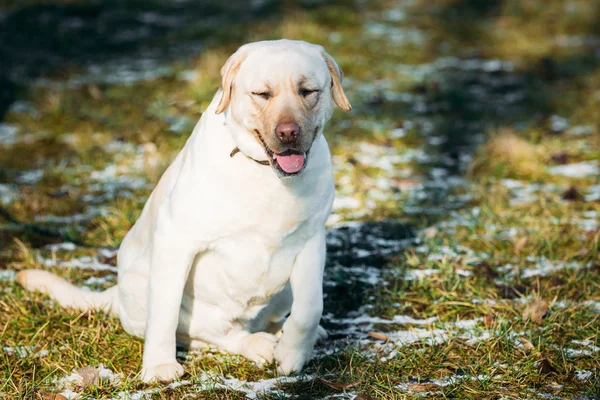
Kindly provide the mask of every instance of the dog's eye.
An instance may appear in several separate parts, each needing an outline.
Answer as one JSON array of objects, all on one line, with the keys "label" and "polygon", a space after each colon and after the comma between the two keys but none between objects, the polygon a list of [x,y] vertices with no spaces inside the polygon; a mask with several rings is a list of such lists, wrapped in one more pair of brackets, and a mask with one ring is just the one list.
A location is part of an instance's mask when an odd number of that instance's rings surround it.
[{"label": "dog's eye", "polygon": [[273,95],[269,92],[252,92],[252,95],[258,97],[259,97],[265,100],[269,100],[272,96]]},{"label": "dog's eye", "polygon": [[307,97],[320,91],[319,89],[309,89],[303,88],[299,90],[300,95],[304,97]]}]

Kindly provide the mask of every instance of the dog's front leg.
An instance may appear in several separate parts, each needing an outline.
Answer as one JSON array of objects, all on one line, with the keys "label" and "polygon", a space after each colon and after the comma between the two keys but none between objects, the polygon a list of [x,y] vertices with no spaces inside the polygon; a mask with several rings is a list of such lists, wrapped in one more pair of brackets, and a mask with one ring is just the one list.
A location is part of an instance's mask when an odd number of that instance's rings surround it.
[{"label": "dog's front leg", "polygon": [[291,313],[283,326],[283,334],[275,350],[275,358],[278,363],[278,372],[285,375],[295,372],[299,372],[307,361],[311,358],[313,349],[319,333],[319,323],[323,308],[323,301],[322,282],[325,259],[325,230],[322,229],[306,243],[304,248],[297,257],[292,270],[290,280],[293,296],[293,301]]},{"label": "dog's front leg", "polygon": [[179,378],[183,373],[183,368],[176,360],[176,333],[184,287],[194,258],[198,250],[179,235],[168,219],[158,220],[156,232],[153,238],[150,272],[148,308],[143,357],[142,378],[144,382],[149,382],[154,380],[169,381]]}]

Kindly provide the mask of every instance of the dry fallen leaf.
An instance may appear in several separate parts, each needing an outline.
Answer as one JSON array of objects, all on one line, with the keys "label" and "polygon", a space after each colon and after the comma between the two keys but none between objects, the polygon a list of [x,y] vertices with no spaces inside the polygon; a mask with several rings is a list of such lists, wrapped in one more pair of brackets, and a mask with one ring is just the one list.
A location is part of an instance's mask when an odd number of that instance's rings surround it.
[{"label": "dry fallen leaf", "polygon": [[84,368],[76,369],[74,372],[82,378],[82,384],[84,387],[91,386],[97,386],[100,382],[100,377],[99,372],[100,372],[98,368],[89,366]]},{"label": "dry fallen leaf", "polygon": [[523,320],[526,322],[530,320],[537,324],[541,324],[543,317],[547,316],[548,310],[548,303],[544,300],[540,298],[536,298],[527,306],[523,312]]},{"label": "dry fallen leaf", "polygon": [[435,391],[439,389],[439,386],[434,384],[410,384],[409,386],[408,384],[408,389],[415,392],[424,392]]},{"label": "dry fallen leaf", "polygon": [[97,85],[92,84],[87,87],[89,95],[95,100],[101,100],[103,97],[102,91],[100,89]]},{"label": "dry fallen leaf", "polygon": [[354,399],[355,400],[375,400],[375,398],[369,395],[363,393],[359,393]]},{"label": "dry fallen leaf", "polygon": [[335,390],[344,390],[349,389],[358,385],[361,382],[356,382],[344,384],[340,383],[332,382],[323,378],[320,378],[320,381],[325,385]]},{"label": "dry fallen leaf", "polygon": [[588,255],[589,250],[584,248],[575,253],[576,258],[577,257],[584,257]]},{"label": "dry fallen leaf", "polygon": [[495,321],[495,317],[494,317],[493,313],[490,312],[483,318],[485,326],[489,328],[493,326]]},{"label": "dry fallen leaf", "polygon": [[534,349],[535,348],[533,344],[528,340],[524,338],[521,338],[519,339],[523,345],[524,348],[528,350]]},{"label": "dry fallen leaf", "polygon": [[514,246],[514,251],[515,255],[519,255],[521,251],[526,244],[528,240],[527,237],[523,237],[518,240],[517,241]]},{"label": "dry fallen leaf", "polygon": [[381,340],[387,342],[391,341],[390,337],[382,333],[381,333],[370,331],[369,333],[368,331],[368,336],[377,340]]},{"label": "dry fallen leaf", "polygon": [[67,398],[61,394],[59,393],[50,393],[52,392],[39,391],[38,393],[41,397],[42,400],[67,400]]}]

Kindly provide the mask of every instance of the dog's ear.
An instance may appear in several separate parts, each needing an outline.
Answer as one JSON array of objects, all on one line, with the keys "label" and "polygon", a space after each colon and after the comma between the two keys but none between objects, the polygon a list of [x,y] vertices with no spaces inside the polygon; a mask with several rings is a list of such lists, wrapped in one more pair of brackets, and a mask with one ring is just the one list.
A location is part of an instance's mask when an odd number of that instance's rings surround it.
[{"label": "dog's ear", "polygon": [[343,72],[332,57],[323,49],[322,49],[321,53],[328,67],[331,77],[331,86],[332,96],[334,101],[342,110],[346,111],[350,111],[352,107],[347,98],[345,94],[342,86]]},{"label": "dog's ear", "polygon": [[220,114],[229,106],[231,99],[233,87],[233,82],[237,73],[239,70],[242,62],[247,56],[247,52],[240,48],[232,55],[229,58],[221,69],[222,83],[222,97],[215,111],[216,114]]}]

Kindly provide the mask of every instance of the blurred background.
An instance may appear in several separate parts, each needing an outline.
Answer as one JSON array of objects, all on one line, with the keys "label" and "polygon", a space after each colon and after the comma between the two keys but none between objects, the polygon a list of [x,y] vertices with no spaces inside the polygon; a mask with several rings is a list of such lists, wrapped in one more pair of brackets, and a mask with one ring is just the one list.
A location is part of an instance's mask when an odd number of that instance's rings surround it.
[{"label": "blurred background", "polygon": [[[220,85],[219,70],[229,55],[246,42],[280,38],[299,39],[323,45],[345,71],[344,88],[354,108],[349,115],[337,110],[325,131],[333,155],[337,196],[329,226],[324,324],[332,337],[308,371],[333,380],[303,379],[279,387],[284,393],[322,398],[335,395],[382,397],[434,392],[457,396],[520,395],[530,388],[543,395],[598,395],[598,345],[599,307],[598,222],[600,207],[600,2],[587,0],[281,0],[170,0],[53,0],[0,0],[0,293],[4,294],[0,321],[0,397],[15,398],[58,387],[55,380],[76,368],[103,363],[126,380],[139,368],[140,342],[127,337],[114,319],[100,316],[65,315],[42,296],[22,292],[13,281],[17,270],[44,267],[94,291],[116,283],[116,250],[165,168],[177,154]],[[509,350],[516,340],[511,330],[529,331],[525,315],[514,327],[510,321],[533,299],[546,298],[561,313],[551,313],[544,332],[525,339],[537,350],[516,354]],[[405,350],[401,361],[394,347],[404,330],[427,323],[459,340],[441,353],[435,343]],[[245,382],[271,378],[240,362],[195,360],[186,369],[219,372]],[[116,393],[147,389],[106,379],[102,387],[79,384],[62,389],[107,399]],[[464,343],[474,326],[505,345],[480,353]],[[500,376],[505,380],[464,379],[438,384],[450,376]],[[477,321],[470,326],[447,325],[462,319]],[[358,359],[360,364],[351,373],[345,369]],[[84,341],[85,352],[72,350]],[[572,358],[573,346],[583,352]],[[544,359],[551,369],[538,367]]]}]

